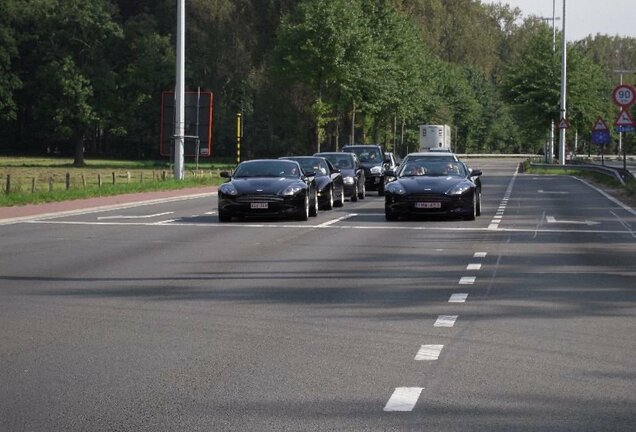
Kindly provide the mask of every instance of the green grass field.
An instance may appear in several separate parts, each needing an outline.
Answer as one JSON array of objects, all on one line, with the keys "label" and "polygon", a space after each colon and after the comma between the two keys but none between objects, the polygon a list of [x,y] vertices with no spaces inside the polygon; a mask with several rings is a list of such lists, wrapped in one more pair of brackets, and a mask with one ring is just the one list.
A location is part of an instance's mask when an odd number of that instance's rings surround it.
[{"label": "green grass field", "polygon": [[86,167],[78,168],[73,167],[71,159],[53,158],[0,157],[0,181],[3,189],[0,195],[0,206],[9,206],[25,204],[58,201],[147,191],[164,190],[210,185],[217,185],[222,183],[219,172],[230,168],[234,165],[223,162],[201,162],[197,170],[193,164],[186,164],[184,168],[185,179],[181,181],[174,180],[173,170],[167,163],[154,161],[86,160]]}]

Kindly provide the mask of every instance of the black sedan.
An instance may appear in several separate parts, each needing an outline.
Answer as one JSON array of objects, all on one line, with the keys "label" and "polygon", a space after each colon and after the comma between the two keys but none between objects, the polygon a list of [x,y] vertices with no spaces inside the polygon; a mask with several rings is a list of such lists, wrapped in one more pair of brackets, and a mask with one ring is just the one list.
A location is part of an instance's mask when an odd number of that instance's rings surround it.
[{"label": "black sedan", "polygon": [[395,175],[397,179],[386,185],[385,206],[385,216],[388,221],[396,220],[399,216],[436,215],[442,215],[456,217],[462,217],[468,220],[474,220],[481,212],[481,183],[477,184],[471,179],[478,179],[483,173],[479,170],[469,171],[463,163],[458,161],[441,161],[434,158],[407,159],[400,166]]},{"label": "black sedan", "polygon": [[357,156],[353,153],[337,152],[320,152],[313,155],[323,157],[330,161],[335,168],[339,169],[342,175],[344,185],[345,195],[350,198],[353,203],[359,199],[364,199],[366,195],[365,180],[365,176],[364,171]]},{"label": "black sedan", "polygon": [[279,159],[292,160],[298,162],[305,173],[308,175],[314,174],[319,203],[319,207],[325,210],[330,210],[334,207],[342,207],[344,204],[345,196],[343,180],[340,170],[334,167],[329,160],[322,157],[314,156],[296,156],[292,157],[283,157]]},{"label": "black sedan", "polygon": [[317,215],[318,209],[318,202],[315,182],[313,176],[306,176],[297,162],[288,160],[270,159],[264,159],[241,162],[232,173],[222,172],[221,176],[229,180],[218,188],[218,217],[220,222],[228,222],[233,217],[289,217],[305,221],[308,217]]}]

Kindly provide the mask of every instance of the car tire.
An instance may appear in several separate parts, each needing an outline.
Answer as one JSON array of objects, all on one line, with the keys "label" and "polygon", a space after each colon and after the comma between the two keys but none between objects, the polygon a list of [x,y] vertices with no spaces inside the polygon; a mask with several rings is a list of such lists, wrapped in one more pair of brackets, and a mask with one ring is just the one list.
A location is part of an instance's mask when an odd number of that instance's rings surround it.
[{"label": "car tire", "polygon": [[397,220],[397,216],[391,211],[385,208],[385,217],[386,221],[395,221]]},{"label": "car tire", "polygon": [[317,195],[317,191],[314,190],[313,199],[309,209],[309,216],[314,217],[318,216],[319,204]]},{"label": "car tire", "polygon": [[309,218],[309,213],[310,209],[309,202],[309,197],[310,196],[306,195],[304,201],[303,207],[299,210],[299,212],[297,216],[297,220],[302,221],[307,221]]},{"label": "car tire", "polygon": [[362,190],[358,192],[358,198],[361,200],[365,199],[366,195],[366,187],[364,183],[362,185]]},{"label": "car tire", "polygon": [[339,200],[334,202],[334,206],[337,207],[344,207],[345,197],[344,187],[342,187],[341,190],[339,197]]},{"label": "car tire", "polygon": [[466,215],[464,219],[472,221],[476,219],[477,211],[477,201],[478,199],[476,191],[473,196],[472,205],[472,212]]},{"label": "car tire", "polygon": [[329,189],[327,202],[326,203],[324,207],[325,210],[332,210],[334,206],[334,192],[333,187],[330,187]]},{"label": "car tire", "polygon": [[359,188],[357,182],[355,185],[354,192],[351,197],[351,201],[354,202],[358,201],[359,197]]},{"label": "car tire", "polygon": [[225,223],[226,222],[230,222],[232,218],[231,214],[227,212],[219,210],[218,213],[218,218],[219,222]]},{"label": "car tire", "polygon": [[382,179],[378,188],[378,196],[384,196],[385,194],[385,186],[384,179]]},{"label": "car tire", "polygon": [[479,191],[477,195],[478,196],[476,210],[476,216],[481,216],[481,191]]}]

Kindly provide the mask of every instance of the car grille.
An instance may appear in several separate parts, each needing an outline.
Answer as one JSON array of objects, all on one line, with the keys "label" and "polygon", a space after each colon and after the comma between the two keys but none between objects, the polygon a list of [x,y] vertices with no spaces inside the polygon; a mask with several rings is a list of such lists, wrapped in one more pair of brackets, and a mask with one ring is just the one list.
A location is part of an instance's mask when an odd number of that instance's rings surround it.
[{"label": "car grille", "polygon": [[430,193],[428,194],[414,194],[405,196],[404,200],[410,202],[438,202],[445,203],[451,201],[449,197],[443,194],[434,194]]},{"label": "car grille", "polygon": [[241,203],[260,202],[280,202],[284,201],[284,198],[276,195],[268,195],[264,194],[264,195],[253,194],[251,195],[245,195],[238,197],[236,201]]}]

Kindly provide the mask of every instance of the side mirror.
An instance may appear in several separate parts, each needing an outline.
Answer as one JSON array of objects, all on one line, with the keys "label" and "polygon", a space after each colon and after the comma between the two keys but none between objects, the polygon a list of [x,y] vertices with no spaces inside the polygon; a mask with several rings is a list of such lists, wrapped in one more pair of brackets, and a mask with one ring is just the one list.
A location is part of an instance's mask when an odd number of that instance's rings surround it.
[{"label": "side mirror", "polygon": [[338,168],[333,168],[332,173],[341,173],[341,170]]},{"label": "side mirror", "polygon": [[385,175],[388,176],[395,177],[396,175],[395,170],[393,169],[389,169],[385,171]]},{"label": "side mirror", "polygon": [[229,172],[227,171],[221,171],[220,173],[220,177],[223,178],[231,178],[231,176]]},{"label": "side mirror", "polygon": [[471,169],[470,172],[470,176],[480,176],[482,175],[482,171],[478,169]]}]

